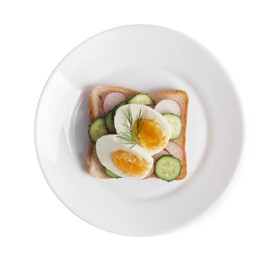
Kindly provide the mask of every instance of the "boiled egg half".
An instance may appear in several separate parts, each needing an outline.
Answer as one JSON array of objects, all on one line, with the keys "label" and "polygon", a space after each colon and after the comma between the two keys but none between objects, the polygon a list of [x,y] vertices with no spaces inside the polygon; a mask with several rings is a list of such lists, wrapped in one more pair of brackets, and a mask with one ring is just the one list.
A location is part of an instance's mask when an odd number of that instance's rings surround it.
[{"label": "boiled egg half", "polygon": [[[171,128],[165,119],[160,113],[153,109],[145,105],[137,104],[126,104],[128,105],[121,106],[116,112],[114,120],[114,124],[118,135],[126,136],[123,141],[125,144],[127,141],[127,131],[130,129],[137,133],[138,139],[133,135],[131,136],[139,140],[138,141],[138,144],[144,148],[151,156],[163,150],[166,146],[170,138],[172,133]],[[131,137],[128,132],[128,139]]]},{"label": "boiled egg half", "polygon": [[147,177],[151,170],[153,165],[153,158],[141,147],[137,145],[133,147],[131,145],[123,144],[118,135],[105,135],[98,139],[96,143],[96,149],[97,155],[102,165],[120,177],[129,178],[139,179]]}]

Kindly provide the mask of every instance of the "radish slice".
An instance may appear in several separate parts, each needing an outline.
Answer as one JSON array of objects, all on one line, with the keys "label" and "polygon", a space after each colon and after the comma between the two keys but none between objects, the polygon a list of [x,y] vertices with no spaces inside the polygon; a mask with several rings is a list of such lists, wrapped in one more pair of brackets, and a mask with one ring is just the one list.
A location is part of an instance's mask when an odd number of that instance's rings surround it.
[{"label": "radish slice", "polygon": [[155,105],[155,110],[162,114],[169,113],[171,113],[180,116],[181,114],[181,109],[179,105],[175,100],[169,99],[164,99]]},{"label": "radish slice", "polygon": [[169,153],[167,149],[163,149],[163,150],[156,154],[152,156],[155,162],[159,157],[161,157],[163,155],[169,155]]},{"label": "radish slice", "polygon": [[169,151],[169,153],[177,158],[181,161],[183,160],[184,155],[182,149],[179,145],[174,142],[168,142],[167,146],[164,148]]},{"label": "radish slice", "polygon": [[156,178],[155,172],[153,170],[152,174],[145,178],[146,179],[152,178]]},{"label": "radish slice", "polygon": [[120,92],[111,92],[105,97],[103,105],[103,109],[105,113],[106,113],[112,109],[118,104],[123,101],[126,100],[126,96],[122,93]]}]

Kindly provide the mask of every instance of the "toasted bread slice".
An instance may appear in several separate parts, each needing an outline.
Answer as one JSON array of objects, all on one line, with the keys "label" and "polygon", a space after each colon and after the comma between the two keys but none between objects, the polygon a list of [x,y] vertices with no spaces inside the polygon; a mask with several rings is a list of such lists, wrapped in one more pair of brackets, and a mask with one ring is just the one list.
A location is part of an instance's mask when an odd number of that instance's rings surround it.
[{"label": "toasted bread slice", "polygon": [[[182,170],[181,175],[176,180],[181,180],[186,176],[187,172],[187,168],[185,148],[185,141],[186,129],[188,106],[188,96],[185,91],[181,90],[168,90],[161,92],[157,93],[149,94],[153,100],[157,103],[164,99],[172,99],[178,102],[181,108],[181,112],[182,130],[181,134],[174,142],[178,144],[182,149],[184,155],[182,161]],[[118,91],[124,94],[127,98],[131,98],[134,95],[140,92],[126,88],[111,86],[104,87],[98,86],[92,89],[90,96],[90,102],[89,113],[91,121],[100,116],[104,116],[103,105],[104,99],[110,92]],[[104,174],[104,168],[99,161],[96,153],[95,144],[91,142],[90,145],[88,155],[87,162],[89,166],[89,174],[94,177],[103,178],[110,178]]]}]

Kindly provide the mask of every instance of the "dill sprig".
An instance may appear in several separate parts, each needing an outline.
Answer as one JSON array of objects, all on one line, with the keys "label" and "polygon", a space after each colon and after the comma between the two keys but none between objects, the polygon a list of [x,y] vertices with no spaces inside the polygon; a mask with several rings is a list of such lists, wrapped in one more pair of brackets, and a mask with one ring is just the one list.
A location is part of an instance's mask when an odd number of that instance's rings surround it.
[{"label": "dill sprig", "polygon": [[125,129],[126,130],[120,133],[119,132],[118,138],[119,138],[124,142],[122,143],[132,145],[131,148],[135,146],[137,144],[141,146],[142,146],[139,136],[139,134],[141,131],[143,125],[142,121],[143,117],[143,114],[141,110],[139,112],[136,118],[135,125],[134,127],[134,120],[130,108],[126,111],[127,112],[123,111],[125,116],[125,120],[123,123],[123,125]]}]

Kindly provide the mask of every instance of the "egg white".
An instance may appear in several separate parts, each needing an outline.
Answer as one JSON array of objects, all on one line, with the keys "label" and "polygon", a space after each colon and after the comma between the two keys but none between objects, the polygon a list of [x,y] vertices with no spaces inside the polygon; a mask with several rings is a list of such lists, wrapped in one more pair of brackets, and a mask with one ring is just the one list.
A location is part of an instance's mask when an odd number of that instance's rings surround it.
[{"label": "egg white", "polygon": [[[138,179],[145,178],[149,174],[154,162],[153,158],[141,147],[137,145],[131,148],[131,146],[129,145],[123,144],[121,140],[116,136],[118,135],[105,135],[107,136],[103,136],[97,140],[96,145],[96,149],[97,155],[102,165],[117,175],[121,177],[134,179]],[[141,157],[146,160],[148,164],[148,168],[145,172],[138,176],[130,176],[125,174],[116,167],[112,160],[112,153],[117,152],[115,151],[121,150],[132,153],[136,155]]]},{"label": "egg white", "polygon": [[151,155],[153,155],[163,150],[166,146],[171,136],[172,131],[170,126],[163,116],[160,113],[153,109],[145,105],[137,104],[126,104],[128,105],[121,106],[116,112],[114,120],[114,125],[118,135],[119,134],[125,131],[124,123],[126,120],[125,113],[130,109],[132,113],[133,118],[134,122],[141,110],[144,118],[153,119],[154,119],[159,123],[163,130],[165,134],[166,138],[165,143],[161,146],[155,149],[149,149],[143,148]]}]

